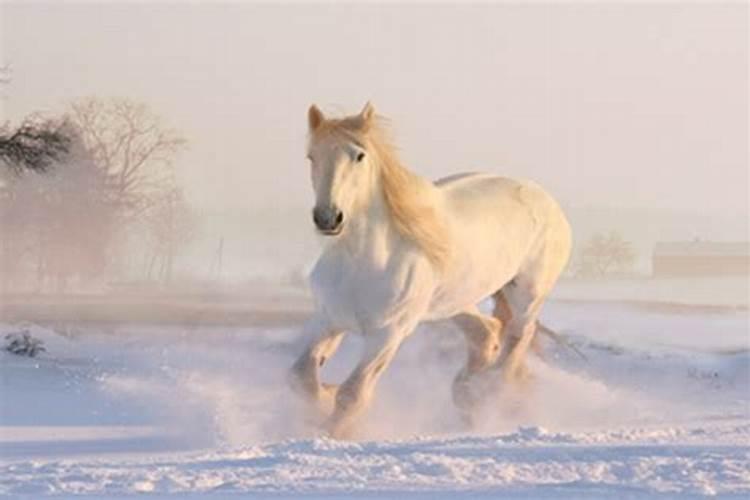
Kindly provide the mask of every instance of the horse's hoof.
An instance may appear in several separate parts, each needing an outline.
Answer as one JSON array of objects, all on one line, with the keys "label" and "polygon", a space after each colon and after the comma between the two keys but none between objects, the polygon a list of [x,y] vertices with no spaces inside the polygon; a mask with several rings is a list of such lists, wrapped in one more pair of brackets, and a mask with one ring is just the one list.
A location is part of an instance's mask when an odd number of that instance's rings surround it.
[{"label": "horse's hoof", "polygon": [[323,427],[328,437],[338,440],[351,440],[355,438],[355,427],[351,421],[347,422],[339,418],[335,418],[331,415]]},{"label": "horse's hoof", "polygon": [[344,429],[334,424],[329,424],[324,426],[326,436],[331,439],[338,440],[346,440],[350,438],[350,433]]}]

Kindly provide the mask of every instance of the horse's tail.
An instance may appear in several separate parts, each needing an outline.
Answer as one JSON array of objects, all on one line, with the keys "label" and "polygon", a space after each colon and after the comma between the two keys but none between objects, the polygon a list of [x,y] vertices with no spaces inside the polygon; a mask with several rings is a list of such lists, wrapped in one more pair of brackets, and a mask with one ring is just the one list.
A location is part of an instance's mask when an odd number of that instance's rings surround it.
[{"label": "horse's tail", "polygon": [[569,342],[569,341],[559,334],[537,320],[536,326],[537,332],[544,334],[553,340],[560,345],[574,352],[585,361],[588,361],[587,357],[576,347]]}]

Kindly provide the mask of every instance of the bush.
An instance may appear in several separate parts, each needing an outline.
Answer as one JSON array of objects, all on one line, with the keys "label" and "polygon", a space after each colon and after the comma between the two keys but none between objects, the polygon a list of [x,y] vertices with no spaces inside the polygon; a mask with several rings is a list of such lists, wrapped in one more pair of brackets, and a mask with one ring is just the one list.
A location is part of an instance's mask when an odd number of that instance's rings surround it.
[{"label": "bush", "polygon": [[40,353],[46,351],[41,340],[32,337],[27,330],[10,333],[5,336],[6,343],[5,350],[13,354],[31,357],[35,357]]}]

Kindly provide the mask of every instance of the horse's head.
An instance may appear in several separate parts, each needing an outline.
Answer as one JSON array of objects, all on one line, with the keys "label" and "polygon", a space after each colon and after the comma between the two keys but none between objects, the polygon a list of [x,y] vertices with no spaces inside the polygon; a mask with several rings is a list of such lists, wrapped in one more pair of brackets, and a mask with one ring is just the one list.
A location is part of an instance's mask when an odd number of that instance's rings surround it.
[{"label": "horse's head", "polygon": [[349,218],[358,210],[365,205],[371,196],[374,179],[374,164],[371,160],[371,152],[365,139],[374,119],[374,107],[368,102],[359,114],[341,119],[326,119],[317,106],[313,105],[309,108],[308,121],[310,136],[308,155],[311,166],[311,176],[316,198],[315,206],[313,210],[313,220],[318,230],[324,235],[335,236],[342,232]]}]

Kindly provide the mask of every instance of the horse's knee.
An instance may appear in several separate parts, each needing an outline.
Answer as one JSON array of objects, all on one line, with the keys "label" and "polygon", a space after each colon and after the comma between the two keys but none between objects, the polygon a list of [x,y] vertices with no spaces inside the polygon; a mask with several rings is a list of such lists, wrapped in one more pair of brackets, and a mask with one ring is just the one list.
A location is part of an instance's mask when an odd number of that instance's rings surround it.
[{"label": "horse's knee", "polygon": [[287,374],[287,382],[293,391],[309,404],[314,413],[323,417],[331,415],[335,406],[338,392],[339,386],[334,384],[320,383],[317,371],[317,364],[319,363],[317,359],[311,357],[301,359],[291,367]]},{"label": "horse's knee", "polygon": [[333,355],[340,344],[343,334],[340,332],[335,334],[322,337],[318,339],[306,348],[290,369],[287,376],[287,380],[293,389],[318,397],[320,392],[319,370],[331,355]]},{"label": "horse's knee", "polygon": [[499,339],[489,338],[486,341],[480,344],[476,344],[470,347],[466,367],[470,374],[480,372],[492,365],[493,362],[497,357],[499,353],[500,343]]},{"label": "horse's knee", "polygon": [[469,373],[480,371],[490,365],[499,352],[501,323],[495,318],[489,317],[485,317],[475,314],[466,314],[455,317],[455,321],[463,331],[467,342],[468,359],[467,360],[467,369]]}]

